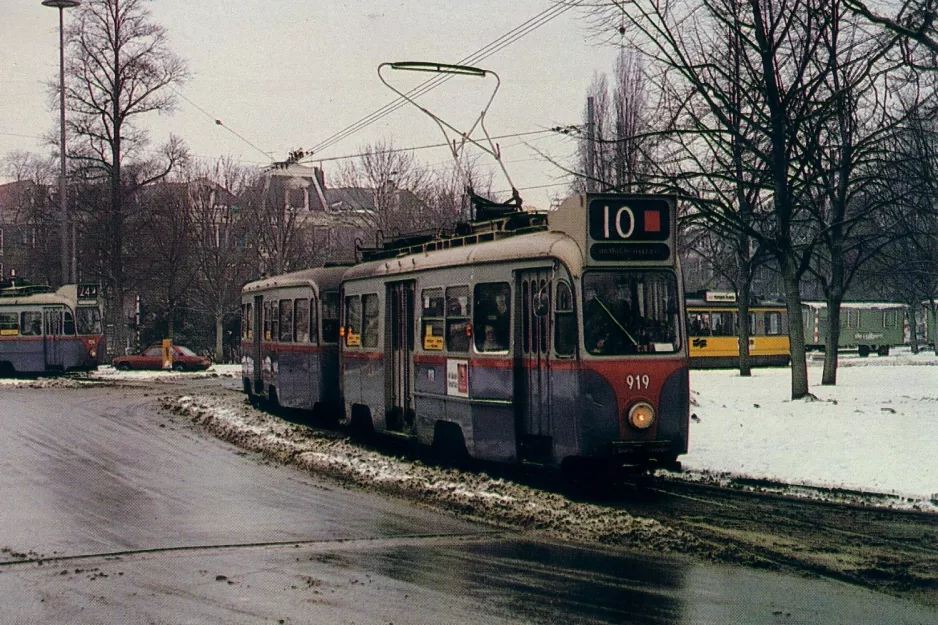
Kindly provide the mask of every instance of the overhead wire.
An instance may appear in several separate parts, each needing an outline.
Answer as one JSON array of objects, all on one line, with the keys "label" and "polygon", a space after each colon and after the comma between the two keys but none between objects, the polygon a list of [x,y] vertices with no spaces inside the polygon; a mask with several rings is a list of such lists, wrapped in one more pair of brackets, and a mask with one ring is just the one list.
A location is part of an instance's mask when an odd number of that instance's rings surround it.
[{"label": "overhead wire", "polygon": [[[470,55],[458,61],[460,65],[476,63],[485,59],[556,18],[580,3],[578,0],[566,3],[554,5],[519,25]],[[312,156],[356,133],[407,104],[407,99],[399,97],[313,146],[306,160],[315,160]],[[429,92],[451,78],[451,75],[437,75],[406,92],[407,96],[413,99]]]}]

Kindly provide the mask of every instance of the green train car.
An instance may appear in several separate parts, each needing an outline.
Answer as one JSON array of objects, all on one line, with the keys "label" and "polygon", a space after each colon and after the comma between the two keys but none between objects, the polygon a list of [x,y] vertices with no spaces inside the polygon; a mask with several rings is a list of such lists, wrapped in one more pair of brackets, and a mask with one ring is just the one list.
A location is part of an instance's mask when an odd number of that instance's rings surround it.
[{"label": "green train car", "polygon": [[[903,303],[885,302],[844,302],[841,306],[841,328],[838,350],[856,350],[861,357],[867,356],[872,352],[882,355],[888,355],[891,347],[905,344],[905,329],[906,307]],[[828,320],[827,306],[825,302],[802,302],[802,312],[806,350],[821,350],[825,349]]]}]

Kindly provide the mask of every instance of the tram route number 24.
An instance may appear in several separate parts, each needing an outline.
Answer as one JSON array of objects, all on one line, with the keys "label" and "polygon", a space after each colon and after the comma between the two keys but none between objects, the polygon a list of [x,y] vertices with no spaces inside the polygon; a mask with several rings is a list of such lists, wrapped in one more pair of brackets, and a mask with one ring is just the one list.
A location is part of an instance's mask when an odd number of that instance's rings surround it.
[{"label": "tram route number 24", "polygon": [[647,374],[637,374],[633,375],[631,374],[626,376],[625,381],[629,390],[647,390],[650,386],[650,376]]}]

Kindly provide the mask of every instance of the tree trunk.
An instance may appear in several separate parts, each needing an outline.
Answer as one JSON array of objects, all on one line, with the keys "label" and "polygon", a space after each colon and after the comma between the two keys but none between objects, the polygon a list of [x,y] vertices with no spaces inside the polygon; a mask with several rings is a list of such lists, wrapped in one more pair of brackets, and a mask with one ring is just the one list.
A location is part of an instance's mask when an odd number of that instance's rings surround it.
[{"label": "tree trunk", "polygon": [[223,325],[223,313],[216,312],[214,316],[215,322],[215,362],[219,363],[224,362],[223,343],[223,334],[224,330]]},{"label": "tree trunk", "polygon": [[798,281],[791,259],[783,259],[781,263],[781,269],[786,295],[786,304],[788,315],[791,358],[791,399],[803,399],[809,394],[803,325],[801,309],[801,300]]},{"label": "tree trunk", "polygon": [[751,283],[747,276],[743,276],[740,287],[738,312],[739,312],[738,336],[739,352],[739,373],[741,377],[751,377],[751,360],[749,348],[750,329],[749,324],[750,313],[749,312],[749,307],[751,288]]},{"label": "tree trunk", "polygon": [[839,355],[839,339],[841,332],[841,298],[835,297],[830,297],[827,302],[828,316],[828,326],[825,338],[825,354],[822,378],[822,385],[836,385],[837,370]]}]

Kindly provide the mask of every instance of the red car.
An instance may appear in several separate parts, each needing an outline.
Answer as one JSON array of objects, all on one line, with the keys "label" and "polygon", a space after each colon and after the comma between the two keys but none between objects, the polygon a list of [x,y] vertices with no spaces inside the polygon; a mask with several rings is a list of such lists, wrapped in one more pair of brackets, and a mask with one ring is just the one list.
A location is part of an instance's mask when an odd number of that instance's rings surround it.
[{"label": "red car", "polygon": [[[118,370],[163,370],[162,346],[158,344],[149,346],[139,354],[116,357],[112,361],[112,365]],[[173,354],[172,363],[172,369],[179,371],[185,371],[206,370],[211,366],[212,362],[209,358],[198,355],[189,348],[179,345],[172,345]]]}]

